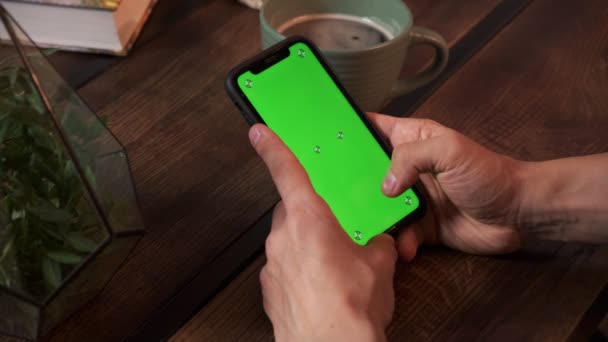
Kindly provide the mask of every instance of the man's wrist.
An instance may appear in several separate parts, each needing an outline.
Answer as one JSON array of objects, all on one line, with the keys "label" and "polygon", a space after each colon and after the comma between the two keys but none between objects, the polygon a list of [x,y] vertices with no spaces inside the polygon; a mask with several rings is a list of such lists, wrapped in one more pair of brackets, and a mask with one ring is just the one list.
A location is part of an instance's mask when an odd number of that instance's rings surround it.
[{"label": "man's wrist", "polygon": [[386,337],[384,329],[381,323],[377,323],[371,318],[366,316],[362,313],[352,312],[353,311],[334,316],[330,319],[324,319],[311,326],[300,327],[296,330],[288,329],[281,329],[281,327],[274,327],[275,340],[279,342],[285,341],[294,342],[305,342],[309,341],[330,342],[336,341],[363,342],[386,342]]},{"label": "man's wrist", "polygon": [[369,317],[365,314],[360,312],[350,312],[344,322],[346,323],[344,327],[347,330],[343,336],[349,337],[344,341],[379,342],[386,342],[386,337],[384,327],[379,321],[373,317]]},{"label": "man's wrist", "polygon": [[605,201],[600,200],[605,196],[602,189],[607,185],[602,183],[601,169],[602,159],[596,160],[597,156],[588,157],[572,158],[540,162],[522,162],[520,180],[521,192],[518,219],[518,225],[525,240],[544,240],[598,242],[602,239],[601,234],[606,234],[600,231],[604,224]]},{"label": "man's wrist", "polygon": [[523,162],[520,177],[520,201],[518,217],[518,226],[524,239],[529,241],[542,240],[563,240],[563,225],[568,219],[564,217],[565,213],[555,203],[556,189],[554,189],[556,181],[553,172],[548,171],[546,162]]}]

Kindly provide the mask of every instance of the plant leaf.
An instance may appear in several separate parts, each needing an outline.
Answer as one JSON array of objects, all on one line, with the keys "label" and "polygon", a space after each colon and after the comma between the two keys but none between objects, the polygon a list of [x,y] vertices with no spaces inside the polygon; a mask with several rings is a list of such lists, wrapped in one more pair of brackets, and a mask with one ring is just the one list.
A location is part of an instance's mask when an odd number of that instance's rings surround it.
[{"label": "plant leaf", "polygon": [[61,283],[61,272],[60,265],[56,262],[48,258],[44,258],[41,263],[42,267],[42,271],[45,282],[49,288],[55,289],[59,287]]},{"label": "plant leaf", "polygon": [[29,209],[28,211],[39,218],[40,220],[48,222],[59,223],[70,223],[73,219],[73,215],[68,211],[64,209],[54,208],[56,207],[48,206],[43,207],[37,206],[39,207],[34,207]]},{"label": "plant leaf", "polygon": [[0,254],[0,263],[6,258],[14,244],[14,240],[12,238],[8,240],[2,249],[2,251]]},{"label": "plant leaf", "polygon": [[57,52],[58,50],[59,49],[52,48],[48,48],[46,49],[42,49],[41,52],[43,56],[49,56]]},{"label": "plant leaf", "polygon": [[90,184],[93,188],[95,191],[96,189],[96,177],[92,169],[89,165],[86,165],[85,168],[85,175]]},{"label": "plant leaf", "polygon": [[48,258],[59,263],[64,264],[77,264],[81,262],[82,261],[82,257],[76,254],[66,251],[48,251],[47,254]]},{"label": "plant leaf", "polygon": [[3,120],[1,121],[0,122],[0,142],[1,142],[9,135],[7,134],[10,128],[11,124],[9,121],[5,121]]},{"label": "plant leaf", "polygon": [[18,67],[10,67],[8,73],[9,83],[11,88],[15,86],[17,79],[17,78],[19,75],[20,68]]},{"label": "plant leaf", "polygon": [[54,238],[58,241],[64,242],[66,239],[60,232],[57,231],[60,230],[56,228],[55,225],[47,225],[41,224],[40,226],[43,230],[45,233]]},{"label": "plant leaf", "polygon": [[35,109],[40,114],[44,113],[46,109],[41,98],[40,97],[38,93],[33,92],[28,95],[27,96],[27,100],[31,107]]},{"label": "plant leaf", "polygon": [[71,247],[80,252],[91,253],[97,248],[98,245],[99,244],[87,237],[83,234],[79,232],[73,232],[68,234],[67,240]]}]

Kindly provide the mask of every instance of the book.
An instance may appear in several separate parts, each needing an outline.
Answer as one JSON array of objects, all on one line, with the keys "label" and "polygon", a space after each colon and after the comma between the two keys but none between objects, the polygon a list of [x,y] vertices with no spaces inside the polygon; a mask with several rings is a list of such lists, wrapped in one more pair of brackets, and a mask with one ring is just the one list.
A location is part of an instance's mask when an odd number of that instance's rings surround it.
[{"label": "book", "polygon": [[[157,0],[0,0],[2,5],[28,35],[39,47],[117,55],[126,55],[133,45]],[[0,25],[0,40],[10,40],[8,34],[2,25]]]}]

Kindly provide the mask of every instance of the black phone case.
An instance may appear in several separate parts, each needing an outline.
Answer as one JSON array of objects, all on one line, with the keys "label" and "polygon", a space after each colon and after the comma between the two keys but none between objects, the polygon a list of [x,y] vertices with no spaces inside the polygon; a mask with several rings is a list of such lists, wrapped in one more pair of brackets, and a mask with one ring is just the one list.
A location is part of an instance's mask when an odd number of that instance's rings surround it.
[{"label": "black phone case", "polygon": [[[226,79],[225,86],[227,93],[232,101],[241,112],[248,124],[252,126],[257,123],[266,124],[250,102],[238,87],[237,79],[240,74],[257,66],[271,57],[297,43],[304,43],[309,46],[326,71],[338,87],[385,152],[390,159],[392,152],[392,148],[377,130],[364,112],[359,108],[333,71],[317,46],[311,41],[306,38],[299,36],[292,36],[265,50],[240,64],[229,72]],[[427,205],[426,200],[420,189],[421,185],[418,184],[411,188],[419,198],[419,207],[413,212],[385,231],[385,232],[393,235],[409,223],[422,217],[426,213]]]}]

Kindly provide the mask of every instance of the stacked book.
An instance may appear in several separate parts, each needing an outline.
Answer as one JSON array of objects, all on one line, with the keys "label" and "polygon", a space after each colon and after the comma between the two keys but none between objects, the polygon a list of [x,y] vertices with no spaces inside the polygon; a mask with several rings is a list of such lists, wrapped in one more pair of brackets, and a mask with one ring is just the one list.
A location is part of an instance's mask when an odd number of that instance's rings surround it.
[{"label": "stacked book", "polygon": [[[70,50],[112,54],[117,55],[126,55],[139,34],[154,5],[157,0],[0,0],[0,2],[35,43],[40,47],[49,47]],[[9,36],[1,24],[0,27],[0,39],[9,41]]]}]

